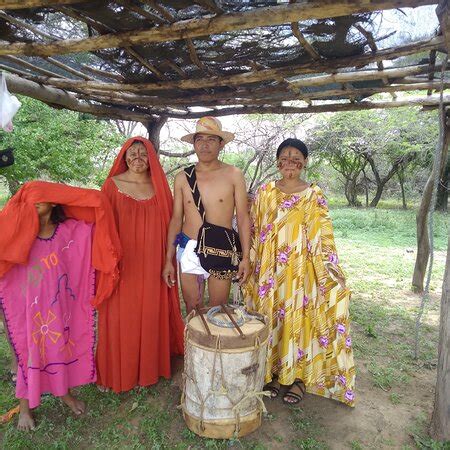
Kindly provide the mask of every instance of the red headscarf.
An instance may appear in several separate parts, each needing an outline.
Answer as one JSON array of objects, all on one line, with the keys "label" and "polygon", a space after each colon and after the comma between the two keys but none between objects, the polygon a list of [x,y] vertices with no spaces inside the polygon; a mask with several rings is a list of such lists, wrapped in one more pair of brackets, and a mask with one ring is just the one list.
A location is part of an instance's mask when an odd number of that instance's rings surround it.
[{"label": "red headscarf", "polygon": [[34,181],[25,184],[9,201],[0,213],[0,279],[14,264],[27,264],[31,247],[39,232],[39,218],[35,204],[41,202],[55,203],[62,206],[67,217],[96,224],[93,240],[92,255],[92,265],[100,274],[95,298],[93,304],[98,304],[111,295],[118,280],[118,263],[121,257],[121,246],[110,205],[105,195],[96,190],[79,188],[62,184],[39,181]]},{"label": "red headscarf", "polygon": [[172,212],[172,196],[170,188],[167,181],[166,176],[157,156],[156,150],[150,140],[140,137],[132,137],[125,142],[121,150],[116,158],[112,167],[108,175],[108,178],[118,175],[128,170],[128,167],[125,160],[125,156],[126,152],[131,145],[136,142],[142,143],[145,147],[147,151],[151,177],[155,192],[156,197],[165,225],[168,225]]}]

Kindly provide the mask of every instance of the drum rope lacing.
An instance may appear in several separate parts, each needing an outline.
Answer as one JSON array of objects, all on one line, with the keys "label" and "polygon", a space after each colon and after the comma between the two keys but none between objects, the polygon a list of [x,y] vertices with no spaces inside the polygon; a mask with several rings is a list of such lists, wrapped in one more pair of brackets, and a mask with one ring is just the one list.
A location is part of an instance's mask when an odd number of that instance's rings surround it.
[{"label": "drum rope lacing", "polygon": [[[245,394],[237,401],[233,401],[229,394],[229,390],[224,375],[221,343],[220,336],[217,336],[215,346],[210,386],[214,387],[216,382],[215,378],[217,359],[217,355],[219,355],[220,371],[220,390],[210,389],[207,395],[203,397],[199,387],[193,370],[190,364],[193,360],[190,353],[190,346],[186,346],[185,361],[189,362],[185,367],[183,374],[183,390],[181,400],[181,406],[184,410],[183,405],[185,400],[186,384],[186,380],[189,379],[195,387],[199,401],[200,413],[200,427],[203,432],[205,430],[204,419],[205,405],[210,396],[216,395],[225,396],[232,406],[232,410],[236,421],[235,430],[236,437],[241,429],[240,420],[240,410],[244,407],[246,402],[255,399],[260,405],[260,412],[267,412],[262,397],[271,395],[269,391],[261,391],[251,390],[251,385],[255,385],[258,370],[254,371],[251,375],[247,376],[247,382],[244,390]],[[258,354],[261,344],[259,337],[256,337],[251,356],[251,360],[252,364],[257,364]],[[189,334],[187,326],[185,332],[185,342],[188,342]],[[265,369],[263,364],[262,370]]]}]

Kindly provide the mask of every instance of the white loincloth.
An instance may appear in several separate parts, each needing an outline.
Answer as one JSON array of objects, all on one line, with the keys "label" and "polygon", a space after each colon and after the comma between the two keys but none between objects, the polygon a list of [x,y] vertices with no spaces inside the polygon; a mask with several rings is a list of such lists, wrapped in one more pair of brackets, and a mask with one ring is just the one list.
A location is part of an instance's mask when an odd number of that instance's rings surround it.
[{"label": "white loincloth", "polygon": [[177,258],[180,264],[182,274],[183,273],[189,274],[202,275],[206,279],[211,275],[202,268],[200,261],[195,251],[197,244],[196,240],[191,239],[187,243],[185,249],[180,249],[177,253]]}]

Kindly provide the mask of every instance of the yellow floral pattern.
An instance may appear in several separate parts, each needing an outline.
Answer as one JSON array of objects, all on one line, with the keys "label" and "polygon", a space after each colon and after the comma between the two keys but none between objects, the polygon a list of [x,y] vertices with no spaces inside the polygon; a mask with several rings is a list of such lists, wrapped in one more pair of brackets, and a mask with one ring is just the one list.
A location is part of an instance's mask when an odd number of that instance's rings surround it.
[{"label": "yellow floral pattern", "polygon": [[260,187],[252,207],[253,234],[251,256],[253,273],[243,290],[248,307],[270,318],[271,330],[266,369],[266,383],[276,374],[281,384],[289,385],[299,378],[305,383],[308,392],[337,400],[354,407],[354,395],[355,374],[349,318],[350,289],[340,287],[339,281],[346,280],[339,265],[334,240],[333,231],[326,200],[318,186],[312,185],[300,193],[286,194],[281,191],[272,182]]}]

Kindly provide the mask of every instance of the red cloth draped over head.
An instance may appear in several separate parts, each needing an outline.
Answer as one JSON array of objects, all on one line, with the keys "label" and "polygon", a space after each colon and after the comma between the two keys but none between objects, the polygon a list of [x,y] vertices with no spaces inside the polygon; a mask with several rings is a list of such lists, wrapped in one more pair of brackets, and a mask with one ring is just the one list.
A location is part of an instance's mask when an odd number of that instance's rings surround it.
[{"label": "red cloth draped over head", "polygon": [[39,181],[33,181],[25,184],[8,202],[0,214],[0,278],[4,275],[14,264],[27,264],[30,251],[39,231],[39,218],[35,204],[42,202],[58,204],[62,206],[67,217],[96,224],[93,238],[92,255],[92,265],[99,273],[96,295],[92,302],[95,306],[111,295],[118,280],[118,263],[121,257],[121,246],[110,205],[106,197],[100,191],[69,186],[63,184]]},{"label": "red cloth draped over head", "polygon": [[[144,145],[147,151],[149,166],[149,170],[162,223],[163,233],[159,238],[164,249],[162,264],[164,263],[165,253],[166,246],[173,244],[167,242],[167,229],[172,215],[173,203],[172,193],[170,188],[164,171],[159,161],[157,153],[152,142],[145,138],[141,137],[132,137],[125,142],[115,160],[107,178],[111,178],[127,171],[128,167],[125,158],[126,151],[135,143],[139,142]],[[180,304],[178,295],[177,286],[170,289],[160,278],[163,300],[167,294],[169,309],[169,320],[171,329],[170,336],[170,346],[172,354],[183,354],[183,336],[184,324],[181,317]],[[103,348],[99,339],[99,349],[106,352],[111,350]],[[155,267],[155,270],[162,271],[162,267]],[[122,315],[121,319],[123,324],[124,320]],[[105,301],[105,306],[109,303]],[[154,259],[157,260],[157,254]],[[174,266],[176,267],[175,259]],[[115,192],[116,188],[112,190]]]},{"label": "red cloth draped over head", "polygon": [[147,152],[152,182],[155,189],[155,193],[165,225],[168,225],[171,217],[173,201],[171,191],[167,181],[166,176],[157,156],[156,151],[151,141],[142,137],[132,137],[125,142],[121,150],[116,158],[107,178],[112,177],[127,171],[128,167],[125,160],[125,156],[126,152],[131,145],[137,142],[141,143],[146,147]]}]

